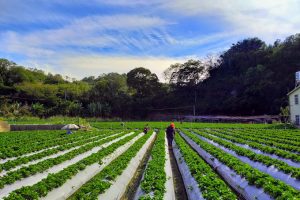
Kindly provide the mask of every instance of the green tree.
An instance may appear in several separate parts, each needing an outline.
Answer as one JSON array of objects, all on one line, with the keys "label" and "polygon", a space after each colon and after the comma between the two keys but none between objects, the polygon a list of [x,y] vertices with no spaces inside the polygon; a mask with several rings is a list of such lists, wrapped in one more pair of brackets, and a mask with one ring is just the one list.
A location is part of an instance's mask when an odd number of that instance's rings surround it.
[{"label": "green tree", "polygon": [[31,107],[32,114],[39,117],[44,117],[45,115],[45,109],[43,104],[37,102],[37,103],[32,104]]},{"label": "green tree", "polygon": [[0,85],[7,85],[7,81],[9,70],[11,67],[16,65],[15,63],[11,62],[6,59],[0,59]]},{"label": "green tree", "polygon": [[150,70],[142,67],[140,67],[134,69],[127,73],[127,82],[128,86],[136,91],[136,96],[139,98],[154,96],[158,89],[159,89],[161,85],[158,78],[156,74],[151,72]]},{"label": "green tree", "polygon": [[46,84],[59,84],[64,83],[66,82],[60,74],[56,74],[54,75],[50,73],[49,73],[45,79],[44,82]]},{"label": "green tree", "polygon": [[98,77],[94,85],[89,93],[88,98],[86,102],[90,107],[89,109],[91,113],[98,115],[98,116],[107,117],[115,115],[117,116],[124,115],[128,110],[128,102],[130,102],[129,98],[128,89],[126,82],[126,74],[110,73],[108,74],[104,74]]},{"label": "green tree", "polygon": [[91,89],[91,87],[88,83],[81,81],[76,81],[69,83],[65,83],[55,84],[57,87],[58,91],[57,95],[61,98],[63,99],[74,100],[78,100]]},{"label": "green tree", "polygon": [[180,87],[192,87],[196,85],[206,78],[207,79],[209,66],[205,63],[199,60],[188,60],[188,61],[182,64],[178,63],[171,65],[168,69],[163,72],[165,76],[171,84],[175,84]]},{"label": "green tree", "polygon": [[279,116],[281,117],[281,121],[284,123],[288,123],[289,122],[290,112],[289,106],[285,106],[287,107],[280,107],[280,112]]}]

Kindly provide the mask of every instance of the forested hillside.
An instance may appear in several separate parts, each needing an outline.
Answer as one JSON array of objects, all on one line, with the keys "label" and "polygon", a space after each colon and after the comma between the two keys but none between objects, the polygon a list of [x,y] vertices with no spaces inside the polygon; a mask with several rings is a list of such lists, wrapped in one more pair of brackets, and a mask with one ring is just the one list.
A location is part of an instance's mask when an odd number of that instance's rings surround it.
[{"label": "forested hillside", "polygon": [[[167,83],[160,83],[156,74],[145,68],[136,68],[125,74],[112,73],[102,74],[100,70],[98,77],[88,77],[76,81],[58,74],[47,74],[41,70],[25,68],[5,59],[0,59],[0,94],[1,116],[8,117],[27,115],[33,115],[43,117],[55,115],[60,115],[100,117],[143,118],[149,113],[162,108],[182,107],[196,105],[196,115],[212,114],[241,115],[278,114],[280,108],[287,105],[287,92],[294,88],[295,82],[294,73],[300,70],[300,34],[288,37],[285,41],[276,41],[273,45],[269,45],[257,38],[245,39],[234,44],[213,61],[190,60],[186,62],[172,65],[165,72]],[[182,111],[174,110],[164,110],[160,112],[183,112],[191,114],[191,109]]]},{"label": "forested hillside", "polygon": [[[295,87],[295,72],[300,70],[300,34],[289,37],[282,42],[278,40],[272,45],[267,45],[262,41],[257,38],[246,39],[237,43],[232,45],[230,49],[222,53],[218,59],[217,63],[211,64],[199,63],[200,67],[204,65],[203,69],[209,69],[209,73],[204,80],[198,83],[194,80],[199,80],[199,77],[195,76],[191,72],[195,70],[193,65],[183,65],[175,66],[181,70],[174,70],[171,66],[169,70],[173,70],[173,76],[171,80],[173,89],[173,95],[175,99],[179,99],[177,103],[184,101],[194,105],[196,93],[196,102],[198,114],[215,114],[238,115],[278,114],[280,107],[287,106],[287,93]],[[199,73],[206,74],[198,66]],[[185,84],[182,84],[181,77],[184,77]]]},{"label": "forested hillside", "polygon": [[[219,67],[211,71],[211,78],[206,81],[203,85],[204,90],[209,88],[218,93],[219,98],[223,99],[222,104],[215,102],[221,106],[211,112],[221,112],[233,114],[277,114],[280,106],[287,106],[287,98],[286,94],[295,86],[295,72],[300,70],[300,38],[298,34],[297,36],[291,36],[281,43],[278,40],[273,46],[268,46],[258,39],[246,40],[237,44],[221,56]],[[216,93],[210,93],[206,92],[205,98],[213,100]],[[208,102],[214,103],[213,101]]]}]

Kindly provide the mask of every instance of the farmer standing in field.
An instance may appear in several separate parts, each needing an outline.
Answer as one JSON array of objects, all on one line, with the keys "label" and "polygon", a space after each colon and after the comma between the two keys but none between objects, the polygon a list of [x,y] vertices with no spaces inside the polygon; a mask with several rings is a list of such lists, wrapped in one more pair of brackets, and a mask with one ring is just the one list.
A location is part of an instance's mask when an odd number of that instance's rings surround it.
[{"label": "farmer standing in field", "polygon": [[168,142],[169,149],[172,149],[172,142],[174,138],[175,134],[175,124],[173,123],[171,123],[170,126],[167,127],[166,131],[166,135]]}]

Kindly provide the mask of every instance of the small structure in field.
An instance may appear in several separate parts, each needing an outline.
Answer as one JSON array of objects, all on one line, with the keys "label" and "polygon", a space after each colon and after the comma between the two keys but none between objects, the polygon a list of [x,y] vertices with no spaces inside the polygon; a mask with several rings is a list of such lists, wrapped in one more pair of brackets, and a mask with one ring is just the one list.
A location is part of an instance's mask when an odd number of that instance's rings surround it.
[{"label": "small structure in field", "polygon": [[62,127],[62,130],[67,130],[67,134],[72,134],[72,131],[70,130],[78,130],[79,128],[77,125],[73,124],[67,124],[69,125],[64,125],[66,126]]},{"label": "small structure in field", "polygon": [[62,130],[78,130],[79,128],[77,125],[73,124],[67,124],[69,125],[64,125],[66,126],[62,127]]},{"label": "small structure in field", "polygon": [[300,126],[300,104],[299,100],[300,96],[300,72],[296,72],[296,82],[295,86],[296,86],[293,90],[288,93],[289,102],[290,118],[291,123],[296,124],[294,125]]}]

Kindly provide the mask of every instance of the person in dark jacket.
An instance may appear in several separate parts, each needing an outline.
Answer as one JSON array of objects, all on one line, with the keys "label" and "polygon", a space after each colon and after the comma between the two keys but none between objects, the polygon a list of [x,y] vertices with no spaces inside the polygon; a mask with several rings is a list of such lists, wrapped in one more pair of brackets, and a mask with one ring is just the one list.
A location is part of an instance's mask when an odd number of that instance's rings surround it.
[{"label": "person in dark jacket", "polygon": [[146,124],[146,126],[144,128],[144,133],[147,134],[150,129],[148,124]]},{"label": "person in dark jacket", "polygon": [[166,131],[166,135],[168,142],[169,149],[172,149],[172,142],[174,138],[175,134],[175,124],[173,123],[171,123],[170,126],[167,127]]}]

